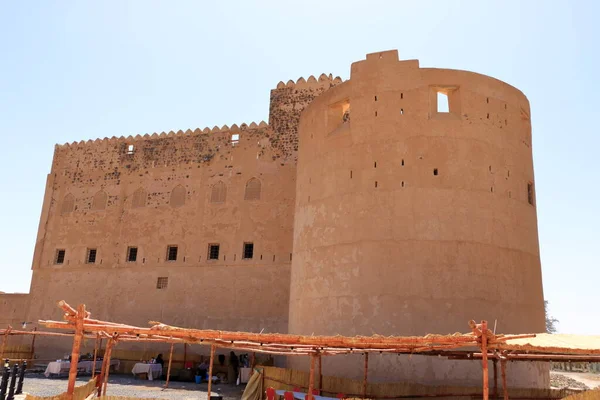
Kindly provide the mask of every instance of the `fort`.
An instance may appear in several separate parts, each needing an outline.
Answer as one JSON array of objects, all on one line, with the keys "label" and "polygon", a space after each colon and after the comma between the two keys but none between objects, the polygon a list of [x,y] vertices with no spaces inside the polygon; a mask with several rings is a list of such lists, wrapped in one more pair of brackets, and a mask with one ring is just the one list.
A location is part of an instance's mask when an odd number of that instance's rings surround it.
[{"label": "fort", "polygon": [[[466,331],[468,319],[496,321],[497,333],[537,333],[545,330],[541,268],[539,255],[529,101],[518,89],[498,80],[472,72],[420,67],[418,60],[399,60],[397,50],[368,54],[365,59],[352,64],[349,81],[327,75],[279,83],[271,92],[268,124],[264,122],[128,137],[115,137],[57,145],[47,182],[32,265],[33,273],[30,294],[0,294],[0,325],[60,318],[55,301],[63,299],[72,304],[85,303],[96,318],[146,326],[149,319],[184,327],[307,334],[382,335],[418,335]],[[429,384],[468,384],[480,381],[480,366],[470,362],[399,356],[371,359],[370,373],[373,381],[407,380]],[[548,387],[548,369],[536,362],[512,367],[508,379],[515,386]],[[324,360],[323,368],[330,374],[355,378],[362,373],[353,355]],[[48,358],[61,356],[71,343],[57,339],[35,349]],[[288,361],[288,367],[307,369],[294,359]]]}]

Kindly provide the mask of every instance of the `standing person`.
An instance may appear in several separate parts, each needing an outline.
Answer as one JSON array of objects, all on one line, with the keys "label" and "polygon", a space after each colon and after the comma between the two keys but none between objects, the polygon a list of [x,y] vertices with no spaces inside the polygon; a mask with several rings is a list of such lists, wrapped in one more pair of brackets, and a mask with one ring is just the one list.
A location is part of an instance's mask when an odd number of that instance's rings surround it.
[{"label": "standing person", "polygon": [[239,360],[235,353],[232,350],[230,353],[229,363],[233,370],[233,378],[232,382],[234,383],[238,382],[237,381],[239,366]]},{"label": "standing person", "polygon": [[161,366],[164,366],[164,362],[162,354],[158,354],[158,355],[155,360],[156,363],[161,364]]}]

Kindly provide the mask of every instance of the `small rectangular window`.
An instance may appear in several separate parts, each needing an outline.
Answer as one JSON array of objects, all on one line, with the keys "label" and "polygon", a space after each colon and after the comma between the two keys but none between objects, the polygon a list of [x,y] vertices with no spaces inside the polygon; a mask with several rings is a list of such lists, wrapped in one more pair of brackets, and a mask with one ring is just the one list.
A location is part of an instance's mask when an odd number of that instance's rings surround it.
[{"label": "small rectangular window", "polygon": [[137,258],[138,248],[136,247],[128,247],[127,252],[127,262],[136,262]]},{"label": "small rectangular window", "polygon": [[231,144],[234,145],[238,144],[240,140],[240,135],[238,134],[232,134],[231,137]]},{"label": "small rectangular window", "polygon": [[219,259],[219,255],[220,245],[218,244],[209,244],[208,249],[208,259],[211,260],[217,260]]},{"label": "small rectangular window", "polygon": [[63,249],[59,249],[57,250],[56,251],[55,262],[53,263],[58,264],[62,264],[64,263],[66,251]]},{"label": "small rectangular window", "polygon": [[172,245],[167,247],[167,261],[177,261],[178,247]]},{"label": "small rectangular window", "polygon": [[439,92],[437,94],[437,112],[440,113],[448,113],[449,111],[448,93]]},{"label": "small rectangular window", "polygon": [[133,154],[134,152],[134,146],[135,145],[132,144],[128,145],[127,155],[128,154]]},{"label": "small rectangular window", "polygon": [[529,182],[527,186],[528,203],[531,205],[534,205],[534,194],[533,183],[531,182]]},{"label": "small rectangular window", "polygon": [[89,264],[93,264],[96,262],[97,250],[98,249],[92,248],[88,248],[87,250],[86,259],[86,263]]},{"label": "small rectangular window", "polygon": [[168,277],[158,277],[157,280],[156,288],[159,289],[166,289],[168,286]]},{"label": "small rectangular window", "polygon": [[438,174],[438,169],[436,168],[434,168],[433,173],[434,176],[437,176]]},{"label": "small rectangular window", "polygon": [[253,243],[249,242],[245,242],[247,243],[244,243],[243,252],[243,258],[246,259],[252,259],[253,257],[253,249],[254,251]]}]

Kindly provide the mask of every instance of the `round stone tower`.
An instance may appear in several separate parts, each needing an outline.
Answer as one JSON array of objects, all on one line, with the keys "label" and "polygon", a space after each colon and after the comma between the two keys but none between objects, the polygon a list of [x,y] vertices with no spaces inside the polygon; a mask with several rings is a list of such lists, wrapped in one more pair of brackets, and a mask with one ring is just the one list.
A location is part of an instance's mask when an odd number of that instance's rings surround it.
[{"label": "round stone tower", "polygon": [[[517,89],[501,81],[472,72],[419,67],[418,60],[399,61],[397,51],[368,54],[365,60],[352,64],[350,79],[319,96],[304,110],[300,121],[293,259],[291,274],[289,332],[294,334],[393,335],[469,332],[468,320],[485,320],[500,333],[545,332],[545,325],[532,158],[530,112],[527,98]],[[451,361],[436,357],[384,355],[369,358],[369,381],[411,381],[429,384],[479,385],[481,381],[481,361]],[[535,363],[514,363],[508,368],[510,385],[531,387],[548,386],[548,368]],[[363,377],[361,355],[323,358],[323,374],[356,378]],[[292,358],[289,362],[293,368],[306,369],[309,361]]]}]

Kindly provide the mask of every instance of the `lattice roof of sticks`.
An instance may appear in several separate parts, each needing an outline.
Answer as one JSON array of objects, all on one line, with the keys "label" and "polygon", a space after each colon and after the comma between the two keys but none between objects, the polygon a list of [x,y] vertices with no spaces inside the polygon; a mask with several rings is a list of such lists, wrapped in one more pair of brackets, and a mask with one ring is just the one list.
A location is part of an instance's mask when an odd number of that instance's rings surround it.
[{"label": "lattice roof of sticks", "polygon": [[[477,324],[473,321],[469,322],[471,332],[446,335],[432,334],[421,336],[358,336],[350,337],[338,335],[334,336],[325,336],[238,332],[192,329],[173,326],[151,321],[150,327],[146,328],[92,319],[86,310],[82,323],[86,338],[114,338],[118,341],[142,341],[172,343],[202,344],[253,352],[283,355],[308,355],[313,354],[332,355],[373,352],[397,354],[417,354],[446,356],[453,359],[470,359],[483,357],[480,351],[482,343],[482,324]],[[490,353],[487,357],[520,360],[557,360],[600,361],[600,336],[561,335],[537,334],[511,335],[495,334],[486,327],[486,347]],[[39,321],[41,325],[53,329],[75,330],[79,312],[63,301],[57,304],[64,312],[64,321]],[[72,336],[74,334],[38,331],[0,330],[0,335],[33,334],[39,335]]]}]

